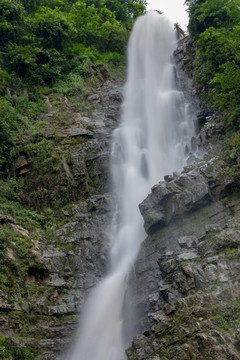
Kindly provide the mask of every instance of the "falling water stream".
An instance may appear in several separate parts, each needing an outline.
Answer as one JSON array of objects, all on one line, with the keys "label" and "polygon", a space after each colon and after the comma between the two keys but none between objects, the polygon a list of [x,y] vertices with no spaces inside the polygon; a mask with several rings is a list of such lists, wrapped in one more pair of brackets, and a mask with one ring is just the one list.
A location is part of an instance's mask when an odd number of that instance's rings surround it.
[{"label": "falling water stream", "polygon": [[94,290],[87,301],[81,321],[78,343],[72,355],[70,360],[126,360],[125,350],[130,340],[125,327],[129,316],[125,304],[130,272],[133,268],[141,244],[145,237],[143,226],[143,221],[138,208],[139,203],[145,198],[154,184],[163,179],[163,176],[182,169],[185,163],[185,148],[189,143],[194,130],[182,93],[175,88],[174,64],[171,58],[176,45],[175,33],[172,26],[164,16],[156,13],[149,13],[137,19],[130,37],[128,48],[128,73],[125,91],[125,99],[122,110],[121,125],[113,132],[113,139],[111,163],[114,191],[116,198],[116,208],[111,227],[110,244],[111,250],[110,257],[111,261],[109,273]]}]

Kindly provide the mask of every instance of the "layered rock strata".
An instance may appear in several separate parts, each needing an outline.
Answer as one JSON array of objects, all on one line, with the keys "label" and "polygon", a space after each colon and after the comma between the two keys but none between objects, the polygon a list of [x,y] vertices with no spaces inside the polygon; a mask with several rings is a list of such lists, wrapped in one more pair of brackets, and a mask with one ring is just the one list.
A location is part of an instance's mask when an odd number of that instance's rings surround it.
[{"label": "layered rock strata", "polygon": [[[29,350],[29,354],[35,354],[35,359],[48,360],[66,358],[66,352],[73,341],[82,307],[86,297],[91,289],[106,272],[108,245],[107,231],[111,216],[111,199],[108,192],[110,182],[109,159],[111,148],[111,135],[118,122],[120,106],[122,101],[121,88],[121,80],[117,83],[106,81],[90,95],[88,100],[92,107],[92,114],[88,117],[80,115],[67,98],[61,100],[60,108],[55,110],[48,99],[48,113],[42,114],[41,118],[46,125],[44,129],[46,138],[65,139],[77,138],[76,142],[69,141],[69,154],[67,160],[62,151],[62,168],[73,187],[78,187],[79,199],[73,199],[74,204],[70,204],[61,211],[61,222],[65,224],[56,230],[52,230],[48,233],[37,234],[34,230],[28,231],[20,226],[14,218],[0,213],[0,230],[21,232],[22,242],[27,239],[26,243],[29,250],[27,262],[33,262],[34,267],[29,267],[27,277],[10,289],[8,284],[0,288],[0,336],[6,337],[6,346],[0,346],[0,357],[11,348],[13,352],[24,354]],[[21,265],[14,250],[16,246],[10,239],[6,253],[7,261],[11,262],[13,268]],[[59,118],[63,114],[66,120],[63,124],[56,123],[56,112]],[[30,167],[25,181],[27,186],[29,179],[34,178]],[[61,144],[59,139],[59,152]],[[61,192],[56,195],[61,197]]]},{"label": "layered rock strata", "polygon": [[209,159],[206,155],[205,160],[199,161],[193,165],[185,167],[183,172],[165,176],[164,180],[152,188],[151,193],[139,206],[144,219],[144,225],[148,236],[142,246],[141,252],[136,265],[137,281],[136,295],[139,312],[146,314],[140,320],[140,327],[148,329],[134,339],[132,347],[128,351],[128,359],[134,360],[201,359],[240,359],[239,339],[240,307],[240,280],[239,276],[240,266],[240,209],[239,184],[227,174],[220,158],[215,156]]}]

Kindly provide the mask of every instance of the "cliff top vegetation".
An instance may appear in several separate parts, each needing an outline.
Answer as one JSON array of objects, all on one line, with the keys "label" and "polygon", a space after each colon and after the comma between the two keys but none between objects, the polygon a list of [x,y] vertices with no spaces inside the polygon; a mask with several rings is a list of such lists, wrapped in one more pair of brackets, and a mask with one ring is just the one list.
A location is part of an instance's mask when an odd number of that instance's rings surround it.
[{"label": "cliff top vegetation", "polygon": [[220,121],[225,145],[224,155],[228,169],[234,176],[239,177],[240,139],[240,65],[240,47],[239,43],[240,35],[240,0],[186,0],[190,17],[188,27],[193,46],[190,52],[191,62],[191,73],[200,97],[205,104],[216,112]]},{"label": "cliff top vegetation", "polygon": [[[55,87],[53,91],[63,93],[69,90],[74,91],[74,87],[84,88],[84,83],[91,75],[91,65],[102,63],[108,66],[118,66],[123,63],[123,56],[125,52],[127,39],[135,18],[145,12],[145,0],[49,0],[0,0],[0,115],[1,119],[0,126],[0,161],[1,171],[5,170],[12,160],[11,151],[15,147],[16,139],[26,127],[23,120],[27,117],[31,122],[45,108],[41,97]],[[62,88],[58,89],[61,83]]]}]

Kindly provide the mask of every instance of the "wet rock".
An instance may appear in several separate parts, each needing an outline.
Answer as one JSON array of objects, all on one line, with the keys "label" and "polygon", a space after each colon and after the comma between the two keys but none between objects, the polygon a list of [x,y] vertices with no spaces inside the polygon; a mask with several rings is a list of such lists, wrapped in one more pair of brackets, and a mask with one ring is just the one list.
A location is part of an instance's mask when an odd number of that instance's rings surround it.
[{"label": "wet rock", "polygon": [[207,203],[211,202],[211,198],[209,192],[207,179],[203,176],[199,168],[195,167],[189,171],[182,173],[172,181],[162,182],[152,188],[152,193],[139,205],[140,211],[144,219],[144,225],[146,232],[150,234],[157,229],[167,225],[171,220],[188,212],[193,211],[197,208],[202,207]]},{"label": "wet rock", "polygon": [[109,92],[109,97],[110,99],[120,103],[123,101],[123,97],[122,92],[118,89],[114,89]]},{"label": "wet rock", "polygon": [[209,109],[203,108],[205,109],[201,109],[197,112],[196,116],[197,114],[197,121],[199,126],[201,127],[209,121],[211,117],[212,113],[213,112]]},{"label": "wet rock", "polygon": [[193,152],[196,152],[197,150],[198,145],[197,140],[197,138],[196,137],[192,137],[191,140],[191,148]]},{"label": "wet rock", "polygon": [[[160,183],[154,187],[152,192],[140,206],[149,235],[143,245],[136,265],[137,283],[136,290],[138,294],[136,300],[138,304],[148,304],[146,310],[147,314],[140,319],[139,328],[152,329],[148,337],[148,346],[151,350],[151,356],[158,356],[169,359],[191,359],[194,353],[200,359],[227,359],[232,356],[235,360],[240,358],[239,350],[235,345],[235,337],[231,335],[237,330],[239,320],[236,310],[232,309],[236,319],[230,327],[229,334],[219,328],[213,317],[209,321],[209,311],[208,306],[213,306],[217,314],[225,312],[227,308],[231,308],[240,295],[240,284],[238,278],[240,267],[239,253],[240,255],[240,235],[238,225],[240,218],[239,212],[240,204],[237,187],[233,185],[235,180],[222,175],[222,167],[220,159],[216,158],[186,167],[183,173],[165,177],[165,181]],[[164,214],[167,221],[159,223],[154,228],[155,220],[159,213]],[[128,359],[138,359],[136,352],[132,346],[128,351]],[[148,299],[148,293],[160,295],[155,302]],[[147,317],[148,313],[153,313],[152,323]],[[151,359],[149,354],[145,353],[145,359]],[[191,317],[196,318],[193,323],[189,323]],[[211,343],[210,356],[207,350]],[[181,204],[173,207],[173,199],[175,204]],[[203,183],[201,188],[199,178]],[[182,314],[177,316],[178,310]],[[154,217],[150,219],[153,212]]]}]

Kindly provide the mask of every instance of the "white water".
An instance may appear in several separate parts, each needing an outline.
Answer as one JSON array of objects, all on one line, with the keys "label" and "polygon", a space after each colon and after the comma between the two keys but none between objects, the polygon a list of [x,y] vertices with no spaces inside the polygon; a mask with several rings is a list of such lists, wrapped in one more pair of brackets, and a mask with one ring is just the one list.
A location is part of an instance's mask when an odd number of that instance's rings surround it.
[{"label": "white water", "polygon": [[125,349],[131,339],[127,338],[125,326],[129,313],[127,313],[125,303],[129,275],[134,265],[141,242],[146,238],[143,229],[143,221],[138,208],[139,203],[145,198],[150,191],[151,187],[166,175],[182,168],[185,162],[184,153],[185,145],[189,143],[194,130],[188,115],[182,93],[175,89],[174,80],[174,67],[171,61],[171,55],[176,45],[175,35],[171,25],[163,16],[155,13],[150,13],[137,19],[130,38],[128,50],[128,75],[123,108],[121,125],[113,133],[112,164],[113,185],[116,195],[116,210],[111,229],[111,264],[109,273],[92,293],[87,302],[81,323],[80,338],[70,360],[122,360],[126,358]]}]

